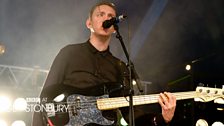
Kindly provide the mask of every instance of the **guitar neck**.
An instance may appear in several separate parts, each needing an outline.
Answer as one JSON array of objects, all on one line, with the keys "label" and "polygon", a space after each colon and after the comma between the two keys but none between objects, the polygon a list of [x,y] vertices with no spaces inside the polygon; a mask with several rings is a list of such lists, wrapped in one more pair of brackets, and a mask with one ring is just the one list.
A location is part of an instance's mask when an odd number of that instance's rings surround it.
[{"label": "guitar neck", "polygon": [[[118,97],[114,98],[110,98],[98,99],[97,101],[97,105],[98,109],[103,110],[108,110],[122,107],[126,107],[129,106],[129,97]],[[147,95],[133,96],[133,105],[142,105],[147,104],[158,103],[159,94],[150,94],[152,95]],[[197,97],[197,95],[195,91],[189,91],[187,92],[183,92],[171,93],[176,96],[176,100],[181,100],[195,98]]]}]

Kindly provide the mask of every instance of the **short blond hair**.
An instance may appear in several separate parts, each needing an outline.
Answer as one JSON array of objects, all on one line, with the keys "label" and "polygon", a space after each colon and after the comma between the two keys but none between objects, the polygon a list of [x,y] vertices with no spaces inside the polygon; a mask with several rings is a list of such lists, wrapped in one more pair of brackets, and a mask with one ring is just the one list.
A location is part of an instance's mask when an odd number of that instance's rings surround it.
[{"label": "short blond hair", "polygon": [[96,8],[102,5],[106,5],[114,9],[114,10],[116,14],[116,8],[114,4],[110,2],[105,1],[101,1],[99,2],[92,7],[89,13],[89,15],[90,19],[93,13]]}]

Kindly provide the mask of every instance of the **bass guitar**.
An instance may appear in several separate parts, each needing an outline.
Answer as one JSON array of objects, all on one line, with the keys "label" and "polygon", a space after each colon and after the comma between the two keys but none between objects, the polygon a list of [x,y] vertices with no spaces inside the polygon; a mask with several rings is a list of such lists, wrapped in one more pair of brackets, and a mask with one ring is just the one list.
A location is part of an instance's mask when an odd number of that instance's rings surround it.
[{"label": "bass guitar", "polygon": [[[82,126],[94,124],[95,125],[113,125],[114,121],[106,119],[102,114],[102,110],[110,110],[129,106],[129,97],[119,97],[109,98],[108,95],[98,96],[97,97],[93,96],[87,96],[77,94],[69,95],[66,99],[66,104],[64,103],[48,103],[45,105],[52,109],[46,110],[46,114],[48,118],[54,120],[52,123],[56,126],[57,126],[57,120],[61,120],[60,118],[60,114],[65,113],[66,113],[68,118],[64,119],[63,118],[63,122],[60,122],[60,126],[62,125],[69,126]],[[198,101],[206,102],[214,100],[220,98],[224,99],[224,89],[205,87],[198,87],[197,86],[196,91],[193,91],[181,92],[171,93],[176,96],[176,100],[180,100],[191,99],[193,98]],[[134,106],[147,104],[158,103],[159,94],[152,94],[148,95],[145,95],[133,96],[133,104]]]}]

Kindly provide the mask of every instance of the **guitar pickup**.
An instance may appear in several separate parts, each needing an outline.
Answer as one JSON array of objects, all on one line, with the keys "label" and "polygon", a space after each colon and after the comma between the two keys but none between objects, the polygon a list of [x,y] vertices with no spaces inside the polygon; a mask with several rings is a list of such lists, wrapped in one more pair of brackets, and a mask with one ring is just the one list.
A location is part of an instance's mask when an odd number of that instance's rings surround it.
[{"label": "guitar pickup", "polygon": [[79,96],[78,96],[74,98],[74,102],[73,103],[69,105],[69,107],[71,110],[72,115],[78,115],[78,110],[82,109],[81,108],[81,100]]}]

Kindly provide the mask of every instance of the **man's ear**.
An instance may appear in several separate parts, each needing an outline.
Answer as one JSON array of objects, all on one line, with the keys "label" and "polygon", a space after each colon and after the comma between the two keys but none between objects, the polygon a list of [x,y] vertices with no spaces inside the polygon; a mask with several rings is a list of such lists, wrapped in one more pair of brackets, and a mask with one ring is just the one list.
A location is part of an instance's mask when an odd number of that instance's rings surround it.
[{"label": "man's ear", "polygon": [[87,28],[90,28],[88,29],[92,28],[92,25],[89,17],[86,21],[86,24]]}]

